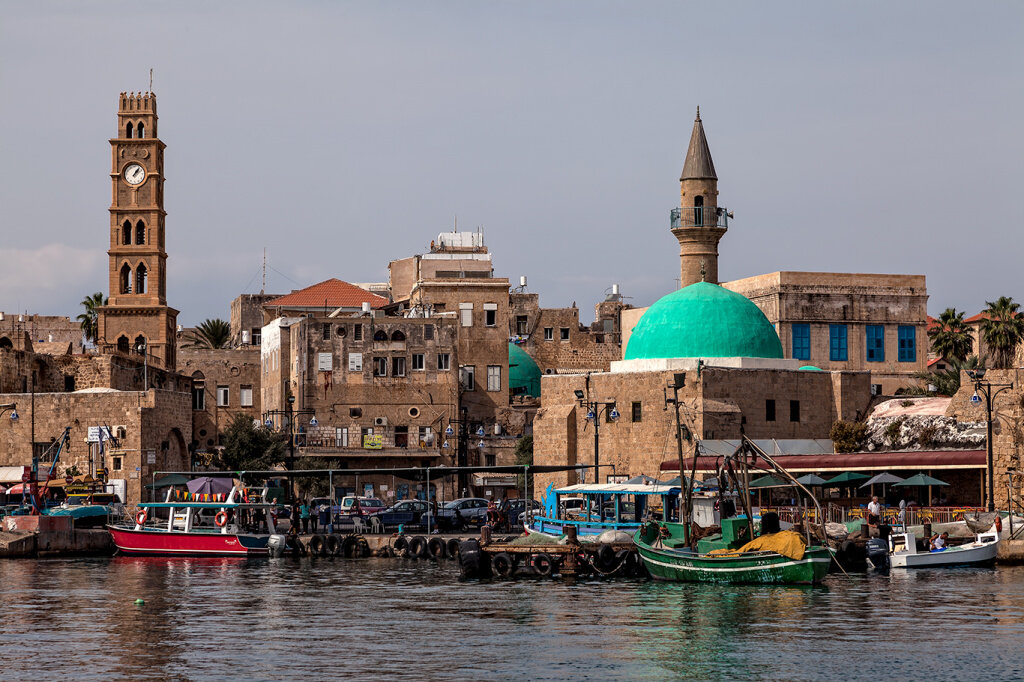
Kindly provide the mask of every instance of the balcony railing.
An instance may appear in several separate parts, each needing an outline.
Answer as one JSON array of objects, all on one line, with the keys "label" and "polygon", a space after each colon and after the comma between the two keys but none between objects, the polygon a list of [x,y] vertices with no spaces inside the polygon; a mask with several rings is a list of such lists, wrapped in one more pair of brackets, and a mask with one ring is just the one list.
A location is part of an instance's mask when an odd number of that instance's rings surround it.
[{"label": "balcony railing", "polygon": [[671,209],[670,220],[671,229],[694,227],[709,227],[728,228],[729,211],[722,207],[697,207],[684,207]]},{"label": "balcony railing", "polygon": [[414,441],[412,437],[404,438],[400,435],[378,435],[371,437],[365,442],[360,434],[350,434],[348,438],[340,437],[334,433],[320,433],[314,431],[307,433],[295,433],[295,447],[305,454],[343,454],[351,456],[372,456],[376,454],[386,454],[390,456],[407,456],[428,457],[440,455],[440,451],[432,444],[420,448],[420,441]]}]

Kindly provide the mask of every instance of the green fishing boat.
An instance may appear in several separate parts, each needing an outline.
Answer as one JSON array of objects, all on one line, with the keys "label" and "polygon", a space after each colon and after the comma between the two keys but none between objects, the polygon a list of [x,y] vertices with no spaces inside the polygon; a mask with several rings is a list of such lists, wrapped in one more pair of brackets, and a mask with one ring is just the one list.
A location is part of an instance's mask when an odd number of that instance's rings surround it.
[{"label": "green fishing boat", "polygon": [[[823,546],[804,547],[788,556],[777,551],[735,551],[745,544],[727,538],[735,533],[736,527],[747,528],[746,518],[723,519],[726,536],[717,536],[713,539],[698,541],[696,550],[686,546],[684,525],[672,523],[647,523],[634,534],[634,542],[651,576],[660,580],[691,582],[774,584],[811,584],[820,582],[828,572],[832,550]],[[800,535],[792,531],[782,531],[779,535]],[[736,545],[735,550],[730,551],[730,545]],[[714,545],[724,545],[711,550]]]}]

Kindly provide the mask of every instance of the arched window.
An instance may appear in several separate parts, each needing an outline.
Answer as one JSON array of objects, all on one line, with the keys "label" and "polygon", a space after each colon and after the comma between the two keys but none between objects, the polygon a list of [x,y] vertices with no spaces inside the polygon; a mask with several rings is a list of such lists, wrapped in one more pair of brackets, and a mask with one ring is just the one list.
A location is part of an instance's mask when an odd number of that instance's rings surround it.
[{"label": "arched window", "polygon": [[145,225],[142,220],[138,220],[136,224],[135,233],[135,243],[140,245],[146,243],[145,234]]},{"label": "arched window", "polygon": [[142,138],[144,138],[144,124],[141,122],[139,122],[137,128],[137,137],[141,139]]},{"label": "arched window", "polygon": [[383,330],[377,330],[374,335],[373,340],[376,341],[387,341],[388,337],[387,333]]},{"label": "arched window", "polygon": [[397,342],[403,342],[407,339],[405,335],[401,330],[396,330],[391,336],[391,340]]},{"label": "arched window", "polygon": [[133,136],[133,124],[129,121],[126,126],[126,138],[131,139]]},{"label": "arched window", "polygon": [[117,348],[119,352],[127,353],[130,351],[129,340],[126,336],[122,335],[122,336],[118,338],[117,344]]},{"label": "arched window", "polygon": [[130,245],[131,243],[132,227],[130,221],[126,220],[122,226],[122,244],[126,245]]},{"label": "arched window", "polygon": [[146,294],[148,273],[147,269],[144,263],[140,263],[136,270],[136,283],[135,292],[138,294]]},{"label": "arched window", "polygon": [[9,349],[13,348],[13,343],[10,338],[5,336],[0,338],[0,349]]},{"label": "arched window", "polygon": [[131,268],[126,262],[120,270],[120,294],[128,294],[132,293],[132,283]]},{"label": "arched window", "polygon": [[141,334],[136,337],[133,347],[134,352],[141,355],[145,355],[147,351],[147,342],[145,337]]},{"label": "arched window", "polygon": [[700,195],[694,196],[694,226],[703,226],[703,214],[704,198]]}]

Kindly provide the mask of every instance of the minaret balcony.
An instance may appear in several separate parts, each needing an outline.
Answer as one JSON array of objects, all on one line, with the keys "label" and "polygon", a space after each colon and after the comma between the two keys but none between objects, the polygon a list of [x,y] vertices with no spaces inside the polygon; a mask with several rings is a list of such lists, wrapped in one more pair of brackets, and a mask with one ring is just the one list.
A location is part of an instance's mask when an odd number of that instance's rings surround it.
[{"label": "minaret balcony", "polygon": [[711,207],[696,206],[692,207],[683,207],[671,209],[670,220],[671,229],[701,227],[707,227],[728,228],[728,219],[733,216],[728,210],[722,207]]}]

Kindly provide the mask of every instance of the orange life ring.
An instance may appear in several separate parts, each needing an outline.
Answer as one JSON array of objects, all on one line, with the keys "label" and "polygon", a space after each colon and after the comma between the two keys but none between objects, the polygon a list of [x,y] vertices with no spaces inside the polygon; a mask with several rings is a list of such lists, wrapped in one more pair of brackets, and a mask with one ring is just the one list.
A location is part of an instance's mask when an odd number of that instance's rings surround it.
[{"label": "orange life ring", "polygon": [[218,527],[222,527],[227,524],[228,516],[226,511],[222,510],[216,514],[214,519],[215,523]]},{"label": "orange life ring", "polygon": [[137,514],[135,518],[136,522],[139,526],[143,526],[148,518],[148,513],[144,510],[140,510]]}]

